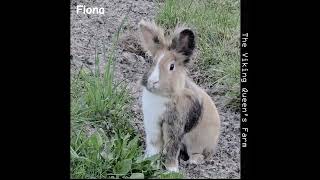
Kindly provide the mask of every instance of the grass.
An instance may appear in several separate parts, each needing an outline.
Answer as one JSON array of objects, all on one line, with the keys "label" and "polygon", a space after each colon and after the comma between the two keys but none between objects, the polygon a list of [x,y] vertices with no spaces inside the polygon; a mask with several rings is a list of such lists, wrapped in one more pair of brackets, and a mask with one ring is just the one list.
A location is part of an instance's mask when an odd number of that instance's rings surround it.
[{"label": "grass", "polygon": [[240,27],[240,0],[166,0],[156,16],[156,22],[166,28],[174,28],[179,23],[184,23],[190,26],[196,30],[197,40],[197,46],[199,55],[197,57],[197,65],[206,82],[204,83],[212,84],[216,86],[224,87],[224,91],[222,94],[229,100],[226,105],[232,108],[238,109],[240,101]]},{"label": "grass", "polygon": [[70,145],[71,165],[70,170],[72,179],[121,178],[182,178],[182,175],[178,173],[167,173],[163,171],[162,166],[163,164],[160,155],[151,157],[146,159],[143,158],[143,148],[141,144],[142,140],[137,134],[130,122],[132,115],[129,110],[131,102],[131,98],[128,92],[125,84],[114,81],[113,74],[115,54],[115,48],[122,28],[123,22],[114,37],[114,44],[107,58],[104,53],[103,59],[107,62],[102,73],[101,73],[99,56],[96,52],[96,61],[94,70],[82,69],[71,77],[71,140]]}]

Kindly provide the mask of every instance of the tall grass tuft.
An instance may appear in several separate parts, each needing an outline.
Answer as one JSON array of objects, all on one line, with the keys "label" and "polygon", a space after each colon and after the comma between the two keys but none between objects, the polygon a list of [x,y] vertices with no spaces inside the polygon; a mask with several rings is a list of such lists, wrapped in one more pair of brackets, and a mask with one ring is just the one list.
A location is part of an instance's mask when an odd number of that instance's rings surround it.
[{"label": "tall grass tuft", "polygon": [[104,55],[105,64],[103,72],[100,68],[101,63],[96,48],[95,55],[95,66],[94,70],[89,70],[81,69],[78,74],[73,76],[71,82],[71,140],[70,145],[71,165],[70,170],[72,179],[121,178],[160,178],[173,177],[182,178],[181,174],[164,173],[161,166],[161,160],[159,156],[155,156],[145,159],[143,154],[142,139],[137,134],[130,122],[132,115],[129,110],[131,99],[125,84],[118,82],[114,82],[114,74],[116,53],[115,52],[119,37],[125,20],[121,24],[113,40],[113,45],[107,57]]}]

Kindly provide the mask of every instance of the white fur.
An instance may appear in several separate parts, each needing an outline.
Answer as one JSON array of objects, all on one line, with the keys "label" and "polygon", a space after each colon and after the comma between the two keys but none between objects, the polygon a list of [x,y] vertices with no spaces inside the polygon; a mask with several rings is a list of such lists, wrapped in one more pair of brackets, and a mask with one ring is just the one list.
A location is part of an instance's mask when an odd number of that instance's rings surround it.
[{"label": "white fur", "polygon": [[[163,59],[164,55],[163,53],[159,55],[157,63],[153,71],[148,79],[148,83],[150,83],[150,86],[155,86],[155,88],[158,88],[156,87],[160,84],[155,82],[159,82],[160,74],[160,69],[159,64],[162,59]],[[157,84],[154,84],[155,83]]]},{"label": "white fur", "polygon": [[156,95],[150,92],[144,87],[143,90],[142,100],[142,104],[144,120],[144,124],[146,135],[146,157],[148,157],[157,154],[161,151],[161,146],[160,148],[153,145],[152,144],[151,142],[157,142],[157,139],[162,138],[161,135],[160,116],[164,113],[165,109],[165,103],[167,103],[169,99],[167,98]]},{"label": "white fur", "polygon": [[169,171],[174,172],[179,172],[178,163],[178,161],[176,161],[175,166],[167,167],[165,168]]},{"label": "white fur", "polygon": [[173,172],[179,172],[178,166],[174,167],[167,167],[167,170]]}]

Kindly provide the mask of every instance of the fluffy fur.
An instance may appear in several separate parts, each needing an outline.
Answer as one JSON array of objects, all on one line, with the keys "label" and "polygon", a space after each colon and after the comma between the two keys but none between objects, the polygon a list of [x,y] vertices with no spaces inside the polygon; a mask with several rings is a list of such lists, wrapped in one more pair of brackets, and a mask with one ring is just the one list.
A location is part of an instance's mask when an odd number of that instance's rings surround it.
[{"label": "fluffy fur", "polygon": [[168,170],[173,171],[178,171],[178,165],[179,155],[185,159],[189,159],[189,163],[201,163],[204,158],[210,158],[215,149],[218,140],[220,128],[220,119],[215,105],[212,100],[206,92],[188,78],[186,74],[185,64],[189,62],[191,56],[195,48],[195,35],[191,29],[181,26],[176,28],[172,33],[167,36],[164,35],[164,31],[153,22],[147,22],[142,19],[139,24],[141,44],[144,50],[152,57],[153,61],[151,68],[145,73],[142,79],[143,92],[142,103],[146,136],[146,156],[151,156],[158,153],[163,152],[166,158],[165,165]]}]

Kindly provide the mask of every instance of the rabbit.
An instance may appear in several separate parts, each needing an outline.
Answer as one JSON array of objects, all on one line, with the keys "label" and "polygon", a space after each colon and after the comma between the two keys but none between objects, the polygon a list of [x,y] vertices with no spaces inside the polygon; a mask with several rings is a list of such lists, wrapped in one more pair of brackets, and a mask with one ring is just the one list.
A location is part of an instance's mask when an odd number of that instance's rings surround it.
[{"label": "rabbit", "polygon": [[179,172],[179,155],[187,155],[190,164],[202,164],[204,160],[210,158],[215,151],[218,142],[220,131],[220,118],[216,107],[213,101],[208,94],[188,77],[186,71],[186,65],[190,60],[195,48],[195,33],[189,28],[178,26],[170,35],[165,35],[163,29],[153,22],[142,20],[138,23],[140,41],[142,48],[153,60],[151,67],[142,77],[141,84],[143,89],[142,94],[142,103],[143,119],[146,136],[146,142],[145,157],[149,157],[162,152],[165,156],[165,168],[169,171]]}]

